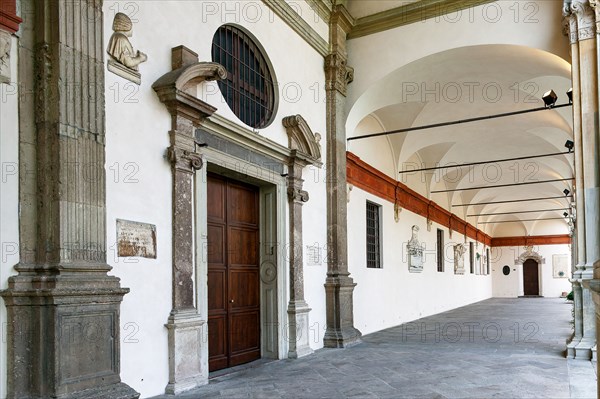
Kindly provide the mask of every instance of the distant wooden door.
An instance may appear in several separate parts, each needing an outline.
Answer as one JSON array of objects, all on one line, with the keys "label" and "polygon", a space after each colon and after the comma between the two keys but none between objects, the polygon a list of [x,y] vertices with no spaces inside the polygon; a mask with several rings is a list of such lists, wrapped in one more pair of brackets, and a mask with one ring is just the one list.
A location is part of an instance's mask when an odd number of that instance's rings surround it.
[{"label": "distant wooden door", "polygon": [[534,260],[528,258],[523,265],[524,289],[524,295],[539,295],[539,280],[538,263]]},{"label": "distant wooden door", "polygon": [[259,201],[258,190],[254,187],[209,174],[208,181],[208,316],[209,340],[209,370],[213,371],[249,362],[260,358],[260,293],[259,270]]}]

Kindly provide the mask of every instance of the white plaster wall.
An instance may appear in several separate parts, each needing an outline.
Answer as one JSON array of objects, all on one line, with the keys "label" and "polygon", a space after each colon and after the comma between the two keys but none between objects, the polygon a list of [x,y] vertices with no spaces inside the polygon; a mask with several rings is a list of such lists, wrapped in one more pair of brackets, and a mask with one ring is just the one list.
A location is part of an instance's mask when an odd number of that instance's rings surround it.
[{"label": "white plaster wall", "polygon": [[[13,268],[19,261],[19,219],[18,194],[19,190],[18,147],[19,129],[18,116],[18,85],[17,71],[18,39],[13,36],[12,41],[10,59],[12,75],[10,84],[0,84],[0,290],[7,288],[7,278],[16,273]],[[5,301],[0,300],[0,398],[6,397],[7,360],[6,331],[7,325]]]},{"label": "white plaster wall", "polygon": [[[492,249],[491,260],[492,260],[493,294],[494,297],[510,297],[514,298],[523,295],[523,265],[519,264],[515,265],[515,260],[526,250],[522,247],[498,247]],[[571,284],[567,278],[553,278],[553,255],[568,255],[569,261],[571,260],[571,250],[568,244],[552,245],[535,246],[534,251],[540,254],[546,260],[545,264],[541,265],[540,278],[540,294],[545,297],[560,297],[562,293],[571,291]],[[506,264],[510,267],[511,273],[507,276],[504,275],[502,269]]]},{"label": "white plaster wall", "polygon": [[[122,285],[132,290],[124,299],[121,309],[121,374],[123,381],[146,397],[163,393],[168,381],[168,354],[166,322],[171,308],[172,227],[171,170],[164,156],[169,143],[170,117],[165,107],[159,101],[151,86],[159,77],[171,70],[171,48],[183,44],[198,53],[200,61],[211,61],[211,46],[214,33],[223,23],[234,23],[246,28],[264,48],[272,64],[280,93],[278,111],[272,124],[258,133],[287,147],[287,136],[281,122],[284,116],[302,114],[314,132],[320,132],[324,138],[326,124],[323,61],[321,56],[259,1],[252,6],[260,13],[249,15],[250,9],[236,8],[227,2],[179,1],[131,2],[105,1],[104,44],[110,39],[113,18],[116,12],[124,12],[134,20],[134,33],[131,41],[135,49],[147,53],[149,60],[141,65],[142,84],[138,87],[106,70],[107,167],[107,222],[110,264],[114,267],[112,273],[122,279]],[[117,258],[114,249],[117,218],[155,224],[157,228],[157,260]],[[305,188],[310,194],[310,201],[304,205],[304,244],[317,243],[324,249],[326,241],[325,171],[307,167],[304,174]],[[310,316],[311,324],[319,330],[311,344],[314,349],[321,347],[325,323],[325,294],[323,286],[326,275],[326,264],[322,260],[318,265],[305,267],[306,299],[312,309]],[[241,124],[225,103],[216,84],[212,82],[199,87],[199,97],[218,108],[218,114]],[[325,155],[324,140],[320,144]]]},{"label": "white plaster wall", "polygon": [[[362,333],[366,334],[467,305],[492,297],[492,276],[469,274],[469,256],[467,251],[465,255],[465,275],[454,275],[454,258],[453,245],[464,242],[464,236],[454,231],[450,239],[448,229],[434,222],[428,233],[425,218],[406,210],[401,211],[399,222],[395,223],[393,204],[355,187],[350,195],[350,201],[348,205],[348,232],[349,270],[357,285],[354,292],[354,317],[355,325]],[[383,267],[379,269],[370,269],[366,267],[366,200],[382,205],[383,247]],[[409,273],[405,247],[411,236],[411,229],[414,224],[420,228],[419,240],[426,245],[424,271],[420,273]],[[445,272],[438,272],[436,260],[437,228],[444,230],[445,254]],[[485,254],[485,247],[481,242],[475,251]]]}]

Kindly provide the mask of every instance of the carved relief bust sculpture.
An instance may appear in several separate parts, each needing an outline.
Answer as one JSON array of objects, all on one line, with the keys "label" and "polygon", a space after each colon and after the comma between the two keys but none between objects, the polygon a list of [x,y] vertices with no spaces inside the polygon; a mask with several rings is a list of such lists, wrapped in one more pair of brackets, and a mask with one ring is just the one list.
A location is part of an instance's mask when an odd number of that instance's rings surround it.
[{"label": "carved relief bust sculpture", "polygon": [[11,34],[3,30],[0,30],[0,83],[10,83],[10,60],[11,38]]},{"label": "carved relief bust sculpture", "polygon": [[460,244],[455,245],[454,248],[454,258],[455,270],[455,274],[463,274],[465,273],[464,264],[464,257],[463,257],[466,251],[466,247],[462,244],[458,243]]},{"label": "carved relief bust sculpture", "polygon": [[423,247],[418,238],[419,227],[415,225],[412,228],[412,235],[411,239],[407,245],[409,260],[409,271],[412,273],[419,273],[423,271]]},{"label": "carved relief bust sculpture", "polygon": [[133,34],[133,25],[131,19],[126,15],[122,13],[116,13],[113,23],[113,33],[109,41],[107,52],[109,56],[108,66],[108,70],[116,74],[137,84],[141,84],[141,76],[137,69],[139,65],[147,60],[147,55],[139,51],[135,51],[129,39]]}]

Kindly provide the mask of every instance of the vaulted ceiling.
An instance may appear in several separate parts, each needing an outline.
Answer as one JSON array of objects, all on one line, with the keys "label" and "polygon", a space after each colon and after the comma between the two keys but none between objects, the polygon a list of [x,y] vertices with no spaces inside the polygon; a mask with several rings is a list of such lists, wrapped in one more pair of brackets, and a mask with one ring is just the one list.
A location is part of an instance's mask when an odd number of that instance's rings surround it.
[{"label": "vaulted ceiling", "polygon": [[[571,107],[516,116],[392,135],[386,138],[394,163],[384,171],[492,236],[563,234],[569,233],[567,221],[562,215],[571,204],[569,197],[543,201],[477,205],[483,203],[543,197],[564,197],[563,190],[573,191],[573,181],[538,184],[535,182],[573,177],[573,154],[508,162],[491,162],[497,160],[567,151],[563,144],[573,137]],[[363,96],[371,99],[367,113],[355,129],[349,129],[349,136],[441,123],[476,117],[543,107],[542,94],[552,88],[560,97],[558,104],[567,102],[566,91],[571,87],[570,66],[564,59],[553,54],[523,46],[505,45],[486,45],[458,48],[429,56],[403,66],[373,85]],[[471,168],[452,168],[429,172],[398,174],[401,170],[469,163],[482,161],[489,163]],[[360,156],[362,141],[352,141],[348,148]],[[488,187],[514,183],[536,183],[499,188]]]}]

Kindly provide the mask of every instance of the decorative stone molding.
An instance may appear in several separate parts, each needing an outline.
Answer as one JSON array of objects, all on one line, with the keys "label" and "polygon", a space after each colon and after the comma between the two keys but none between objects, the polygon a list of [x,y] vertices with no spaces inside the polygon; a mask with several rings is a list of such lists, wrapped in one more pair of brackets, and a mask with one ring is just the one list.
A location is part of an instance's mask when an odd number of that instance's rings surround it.
[{"label": "decorative stone molding", "polygon": [[419,227],[415,225],[416,226],[412,226],[412,235],[410,240],[407,244],[408,262],[409,268],[409,272],[414,273],[421,273],[423,270],[423,254],[424,250],[423,246],[418,239]]},{"label": "decorative stone molding", "polygon": [[226,77],[226,70],[220,64],[198,62],[197,54],[183,46],[172,48],[172,67],[177,68],[159,78],[152,86],[159,98],[171,114],[172,124],[169,134],[171,144],[167,151],[168,159],[172,166],[173,181],[172,192],[173,200],[172,223],[173,239],[172,280],[173,300],[172,309],[167,323],[169,350],[169,382],[166,388],[166,394],[177,394],[206,383],[208,359],[202,359],[201,354],[202,327],[206,322],[199,315],[195,307],[194,288],[194,251],[195,245],[193,232],[194,224],[193,181],[195,172],[203,167],[203,161],[200,155],[196,153],[195,130],[204,119],[212,115],[216,109],[196,97],[196,86],[202,82]]},{"label": "decorative stone molding", "polygon": [[11,49],[12,35],[8,32],[0,29],[0,83],[11,83],[10,55]]},{"label": "decorative stone molding", "polygon": [[573,0],[571,4],[571,12],[576,16],[577,24],[577,38],[579,41],[588,40],[596,37],[596,33],[595,14],[593,9],[589,0]]},{"label": "decorative stone molding", "polygon": [[524,264],[526,260],[530,259],[534,260],[540,265],[545,264],[545,258],[544,258],[538,253],[533,250],[533,246],[530,245],[525,248],[526,250],[518,257],[520,258],[515,259],[515,265],[519,265]]},{"label": "decorative stone molding", "polygon": [[133,24],[130,18],[125,14],[120,12],[115,15],[113,22],[113,29],[114,33],[111,36],[107,49],[108,58],[107,69],[113,73],[137,84],[141,84],[141,75],[139,72],[139,64],[146,62],[148,58],[146,54],[139,51],[135,51],[129,39],[133,34]]},{"label": "decorative stone molding", "polygon": [[354,69],[348,66],[347,65],[347,60],[339,54],[331,54],[325,57],[325,64],[326,78],[329,88],[336,90],[345,96],[347,93],[347,87],[354,79]]},{"label": "decorative stone molding", "polygon": [[291,153],[289,164],[288,183],[288,190],[290,230],[290,301],[288,306],[289,328],[289,358],[296,358],[304,356],[313,352],[310,346],[309,333],[310,329],[309,318],[310,309],[304,297],[303,258],[302,207],[309,199],[309,193],[303,189],[302,173],[305,166],[310,165],[321,166],[321,152],[319,142],[320,134],[313,134],[303,117],[299,115],[284,117],[282,122],[287,132],[289,146]]},{"label": "decorative stone molding", "polygon": [[286,129],[288,136],[288,143],[289,147],[292,151],[296,151],[296,158],[301,157],[311,164],[314,164],[320,167],[321,165],[321,149],[320,145],[321,135],[318,133],[313,134],[310,128],[302,116],[298,115],[283,117],[283,125]]},{"label": "decorative stone molding", "polygon": [[203,164],[202,158],[199,154],[178,148],[173,146],[168,148],[167,156],[169,160],[177,170],[182,171],[189,172],[193,172],[198,170],[202,168]]},{"label": "decorative stone molding", "polygon": [[328,53],[328,43],[313,29],[311,25],[304,20],[287,2],[278,0],[262,0],[264,4],[268,7],[302,38],[322,56],[326,56]]},{"label": "decorative stone molding", "polygon": [[355,25],[349,33],[348,38],[353,39],[395,28],[406,25],[424,21],[433,18],[438,18],[444,15],[475,7],[484,4],[492,2],[494,0],[453,0],[449,1],[429,0],[422,0],[411,2],[398,2],[401,6],[357,19]]}]

